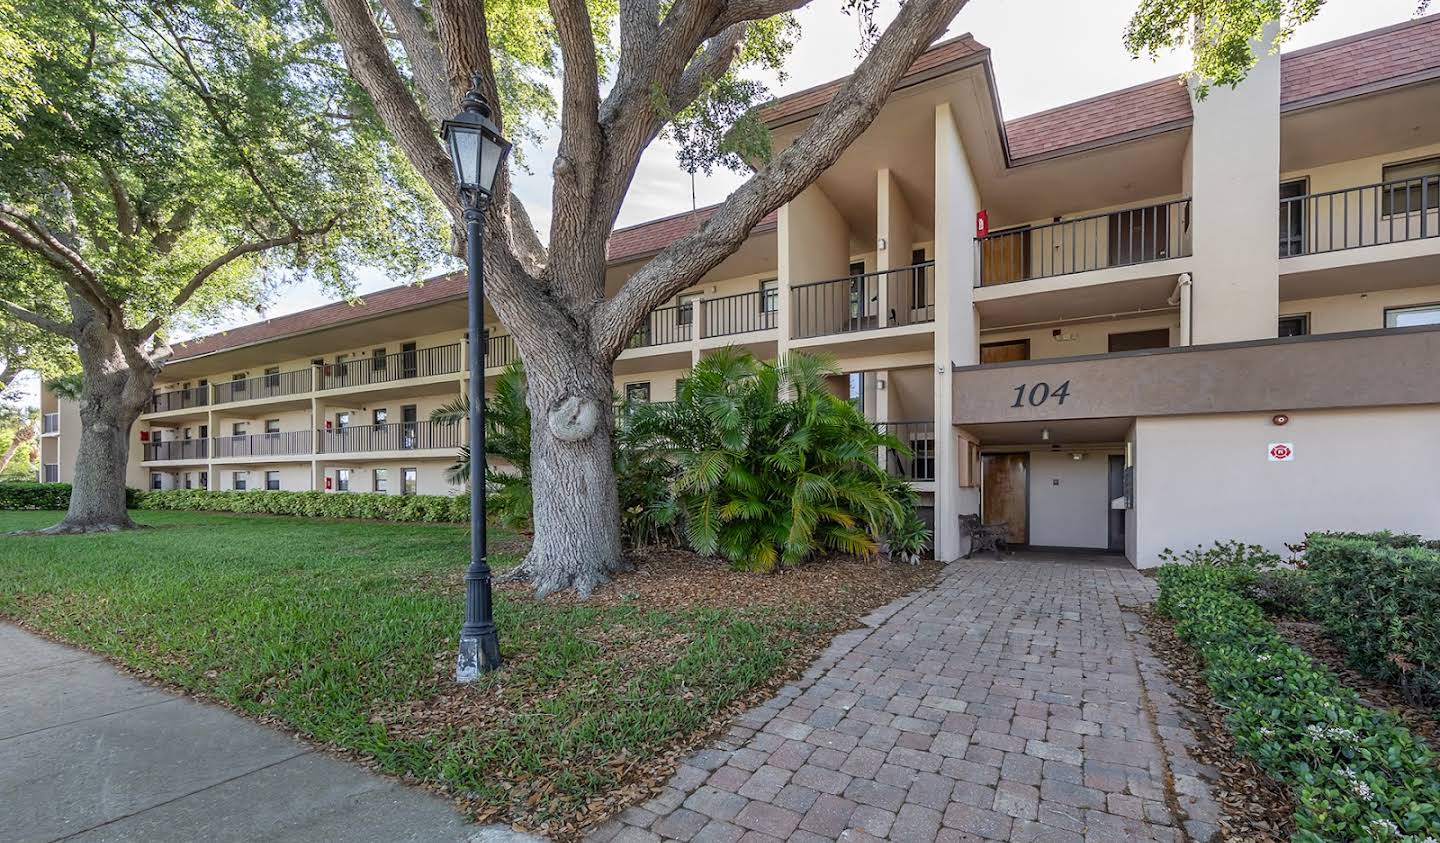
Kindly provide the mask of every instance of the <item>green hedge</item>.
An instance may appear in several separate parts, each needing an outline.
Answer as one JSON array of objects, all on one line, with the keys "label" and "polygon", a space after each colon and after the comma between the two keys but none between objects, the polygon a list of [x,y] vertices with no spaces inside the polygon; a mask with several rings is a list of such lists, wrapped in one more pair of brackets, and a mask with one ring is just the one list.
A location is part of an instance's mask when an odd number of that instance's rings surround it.
[{"label": "green hedge", "polygon": [[1176,632],[1198,650],[1205,663],[1204,678],[1224,710],[1238,750],[1257,761],[1271,777],[1289,787],[1296,798],[1296,842],[1311,843],[1370,840],[1417,843],[1440,838],[1440,771],[1430,750],[1391,715],[1370,708],[1332,674],[1282,639],[1255,603],[1241,595],[1253,584],[1257,572],[1247,568],[1168,565],[1159,569],[1160,611],[1176,621]]},{"label": "green hedge", "polygon": [[[9,510],[68,510],[72,487],[67,483],[3,482],[0,486],[0,511]],[[127,489],[127,506],[134,507],[138,490]]]},{"label": "green hedge", "polygon": [[1313,534],[1307,537],[1306,559],[1311,590],[1310,613],[1325,626],[1330,638],[1343,649],[1356,669],[1394,682],[1410,692],[1431,702],[1440,701],[1440,552],[1414,536],[1383,533],[1372,535],[1341,535]]},{"label": "green hedge", "polygon": [[214,511],[253,514],[263,514],[344,519],[364,519],[434,523],[467,521],[469,516],[469,496],[393,495],[370,493],[328,493],[322,492],[169,490],[144,492],[139,495],[136,508],[156,510]]}]

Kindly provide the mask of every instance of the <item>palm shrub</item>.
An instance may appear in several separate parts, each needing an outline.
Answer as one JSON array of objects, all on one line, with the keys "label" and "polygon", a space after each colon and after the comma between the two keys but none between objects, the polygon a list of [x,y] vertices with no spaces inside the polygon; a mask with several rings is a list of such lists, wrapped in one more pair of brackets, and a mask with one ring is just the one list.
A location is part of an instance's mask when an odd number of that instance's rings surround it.
[{"label": "palm shrub", "polygon": [[[497,379],[494,395],[485,401],[487,514],[500,523],[516,529],[528,526],[533,508],[530,477],[530,415],[526,400],[525,374],[520,364],[516,363],[506,368]],[[470,406],[468,397],[462,396],[432,411],[430,419],[434,424],[455,425],[467,423]],[[461,445],[455,462],[447,471],[447,478],[457,484],[466,484],[470,481],[471,463],[469,445]],[[504,461],[498,468],[493,460]]]},{"label": "palm shrub", "polygon": [[825,358],[793,353],[780,365],[758,361],[748,353],[726,348],[703,359],[678,386],[676,402],[636,408],[629,421],[662,442],[677,471],[674,486],[676,515],[683,517],[685,536],[697,552],[722,555],[740,569],[763,571],[794,565],[823,550],[868,556],[876,553],[884,536],[914,516],[914,497],[907,487],[898,487],[879,465],[877,456],[882,448],[905,449],[897,439],[877,431],[852,404],[831,393],[824,378],[839,371]]}]

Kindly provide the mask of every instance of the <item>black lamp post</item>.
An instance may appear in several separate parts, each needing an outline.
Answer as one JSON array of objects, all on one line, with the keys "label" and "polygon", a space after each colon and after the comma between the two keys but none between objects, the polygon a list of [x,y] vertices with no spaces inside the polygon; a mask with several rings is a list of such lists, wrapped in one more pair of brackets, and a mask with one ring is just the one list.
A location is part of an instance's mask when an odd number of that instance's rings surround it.
[{"label": "black lamp post", "polygon": [[462,102],[462,112],[442,123],[442,135],[448,146],[462,203],[467,233],[469,352],[471,561],[465,575],[466,589],[465,619],[461,629],[456,671],[457,682],[472,682],[481,674],[501,667],[498,637],[492,614],[492,579],[486,556],[485,487],[483,267],[483,218],[500,168],[511,149],[492,120],[490,108],[479,91],[480,81],[477,76]]}]

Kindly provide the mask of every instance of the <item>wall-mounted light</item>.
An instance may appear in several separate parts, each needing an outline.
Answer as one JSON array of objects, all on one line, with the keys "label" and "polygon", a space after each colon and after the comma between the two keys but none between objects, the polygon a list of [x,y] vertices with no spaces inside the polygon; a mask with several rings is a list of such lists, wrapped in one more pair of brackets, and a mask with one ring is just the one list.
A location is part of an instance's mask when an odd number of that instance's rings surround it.
[{"label": "wall-mounted light", "polygon": [[878,238],[877,244],[877,248],[882,251],[888,249],[888,242],[887,238]]},{"label": "wall-mounted light", "polygon": [[1041,441],[1049,441],[1050,437],[1050,432],[1048,428],[1042,428],[1041,435]]}]

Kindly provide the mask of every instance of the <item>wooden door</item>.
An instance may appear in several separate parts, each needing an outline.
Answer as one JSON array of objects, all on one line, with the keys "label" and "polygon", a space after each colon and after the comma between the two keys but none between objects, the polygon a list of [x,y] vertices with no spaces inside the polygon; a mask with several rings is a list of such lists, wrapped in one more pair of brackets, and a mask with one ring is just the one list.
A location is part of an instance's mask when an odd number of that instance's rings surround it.
[{"label": "wooden door", "polygon": [[1030,360],[1030,344],[1028,339],[993,343],[985,343],[980,346],[980,364],[986,364]]},{"label": "wooden door", "polygon": [[1028,542],[1028,454],[982,454],[982,524],[1006,524],[1009,528],[1008,541],[1013,544],[1024,544]]},{"label": "wooden door", "polygon": [[993,233],[981,240],[981,285],[985,286],[1022,280],[1028,276],[1030,231],[1025,228]]}]

